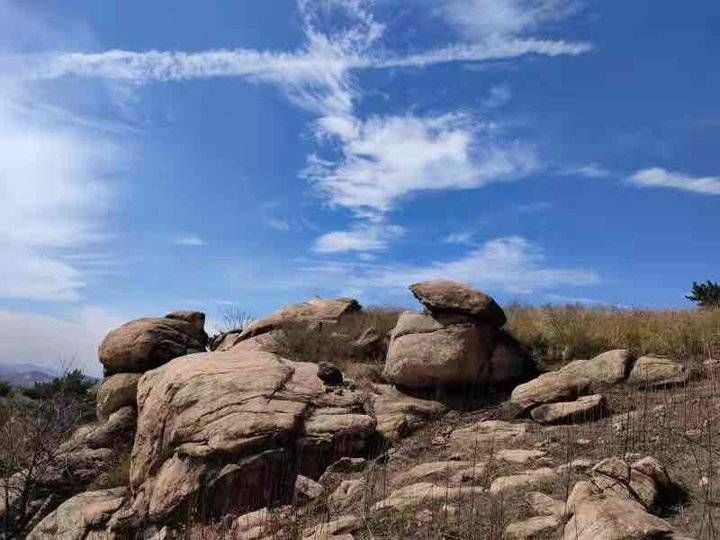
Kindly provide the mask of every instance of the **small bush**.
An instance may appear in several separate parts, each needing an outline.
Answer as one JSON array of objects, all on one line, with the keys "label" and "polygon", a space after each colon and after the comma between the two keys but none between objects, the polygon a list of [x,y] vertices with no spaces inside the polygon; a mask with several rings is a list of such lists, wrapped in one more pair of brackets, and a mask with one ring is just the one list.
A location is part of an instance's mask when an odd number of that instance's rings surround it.
[{"label": "small bush", "polygon": [[5,381],[0,380],[0,397],[7,397],[11,394],[12,390],[12,386],[8,383]]}]

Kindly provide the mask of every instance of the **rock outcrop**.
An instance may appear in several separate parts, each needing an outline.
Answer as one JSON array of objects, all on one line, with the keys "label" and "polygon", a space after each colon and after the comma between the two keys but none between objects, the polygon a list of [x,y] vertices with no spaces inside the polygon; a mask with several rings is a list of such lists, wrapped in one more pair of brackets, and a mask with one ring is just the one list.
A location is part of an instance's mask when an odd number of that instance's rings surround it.
[{"label": "rock outcrop", "polygon": [[336,324],[343,316],[360,310],[361,306],[356,300],[348,298],[328,299],[314,298],[305,302],[285,306],[267,317],[254,321],[238,335],[238,342],[273,331],[299,325],[310,328],[316,327],[323,324]]},{"label": "rock outcrop", "polygon": [[201,505],[208,514],[217,515],[233,510],[251,510],[291,497],[297,473],[316,478],[327,465],[341,457],[367,454],[374,441],[376,420],[363,411],[363,395],[346,389],[330,393],[319,377],[317,365],[289,361],[271,353],[233,349],[229,351],[198,354],[175,359],[161,369],[147,372],[139,382],[138,398],[139,412],[138,429],[132,457],[131,482],[134,495],[133,507],[138,516],[156,522],[170,518],[190,502]]},{"label": "rock outcrop", "polygon": [[493,299],[465,284],[438,280],[411,285],[411,291],[427,309],[428,313],[405,312],[401,314],[392,333],[383,374],[387,380],[401,387],[415,389],[470,387],[480,384],[501,384],[526,376],[533,371],[532,361],[521,346],[499,328],[506,322],[505,314]]}]

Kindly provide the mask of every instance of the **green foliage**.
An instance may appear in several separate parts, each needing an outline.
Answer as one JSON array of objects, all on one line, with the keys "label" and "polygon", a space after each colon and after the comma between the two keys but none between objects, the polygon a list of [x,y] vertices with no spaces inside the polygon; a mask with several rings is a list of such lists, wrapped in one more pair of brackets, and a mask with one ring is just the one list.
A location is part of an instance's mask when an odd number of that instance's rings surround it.
[{"label": "green foliage", "polygon": [[5,397],[9,396],[12,391],[12,386],[8,383],[5,381],[0,380],[0,397]]},{"label": "green foliage", "polygon": [[86,377],[80,370],[76,369],[58,377],[47,383],[35,383],[33,387],[24,390],[25,395],[33,399],[49,399],[57,395],[73,396],[83,400],[89,400],[89,390],[94,386],[94,382]]},{"label": "green foliage", "polygon": [[720,308],[720,284],[709,280],[704,283],[693,282],[691,293],[692,294],[686,295],[686,298],[696,303],[700,308]]}]

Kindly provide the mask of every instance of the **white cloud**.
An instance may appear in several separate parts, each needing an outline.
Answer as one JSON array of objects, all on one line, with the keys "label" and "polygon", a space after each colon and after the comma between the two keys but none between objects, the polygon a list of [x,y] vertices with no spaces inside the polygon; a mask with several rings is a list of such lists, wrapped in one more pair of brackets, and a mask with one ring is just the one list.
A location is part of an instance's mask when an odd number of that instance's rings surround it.
[{"label": "white cloud", "polygon": [[443,240],[445,243],[454,244],[468,245],[473,243],[473,233],[466,231],[462,231],[460,232],[452,233],[445,237]]},{"label": "white cloud", "polygon": [[270,228],[276,231],[283,232],[287,232],[291,230],[290,224],[287,220],[271,217],[270,217],[265,220],[266,225]]},{"label": "white cloud", "polygon": [[356,263],[334,261],[306,264],[301,267],[302,274],[298,279],[306,287],[313,278],[324,287],[342,289],[352,288],[371,298],[378,293],[395,295],[404,293],[409,285],[416,282],[441,278],[467,282],[492,293],[526,294],[565,287],[591,286],[600,282],[600,276],[594,270],[579,268],[569,268],[548,264],[541,248],[520,237],[506,237],[490,240],[478,247],[470,250],[460,258],[444,261],[437,261],[424,265]]},{"label": "white cloud", "polygon": [[180,246],[197,247],[205,245],[205,241],[197,235],[191,234],[187,235],[180,236],[174,239],[173,243]]},{"label": "white cloud", "polygon": [[0,310],[0,363],[9,364],[29,363],[41,366],[46,366],[53,371],[78,368],[91,375],[98,376],[102,374],[102,367],[97,358],[97,348],[108,331],[124,322],[123,317],[97,306],[87,306],[74,312],[66,318],[19,311]]},{"label": "white cloud", "polygon": [[487,108],[493,109],[496,108],[501,107],[509,102],[512,98],[512,93],[508,85],[496,85],[491,87],[487,97],[482,101],[482,105]]},{"label": "white cloud", "polygon": [[342,231],[335,231],[324,234],[317,238],[314,247],[314,252],[325,254],[355,251],[362,252],[383,250],[388,247],[389,241],[402,235],[404,231],[401,227],[393,225],[372,224],[358,226],[352,230]]},{"label": "white cloud", "polygon": [[446,19],[468,37],[477,40],[496,39],[519,35],[538,28],[544,23],[561,20],[576,12],[579,8],[579,3],[574,0],[448,0],[443,3],[441,10]]},{"label": "white cloud", "polygon": [[669,171],[663,168],[656,167],[641,170],[632,175],[628,180],[632,185],[644,188],[666,188],[687,191],[707,195],[720,195],[720,177],[716,176],[697,177],[688,175],[680,172]]},{"label": "white cloud", "polygon": [[491,182],[517,178],[534,170],[537,164],[534,152],[529,146],[516,143],[504,143],[493,140],[469,116],[457,114],[433,117],[404,116],[376,117],[363,122],[356,122],[349,138],[342,145],[343,158],[336,162],[313,158],[307,171],[307,176],[332,204],[348,208],[360,215],[377,214],[389,211],[397,200],[415,191],[477,188]]},{"label": "white cloud", "polygon": [[611,172],[600,164],[594,163],[590,163],[577,167],[568,169],[564,171],[564,174],[569,175],[582,176],[588,178],[604,178],[610,176]]}]

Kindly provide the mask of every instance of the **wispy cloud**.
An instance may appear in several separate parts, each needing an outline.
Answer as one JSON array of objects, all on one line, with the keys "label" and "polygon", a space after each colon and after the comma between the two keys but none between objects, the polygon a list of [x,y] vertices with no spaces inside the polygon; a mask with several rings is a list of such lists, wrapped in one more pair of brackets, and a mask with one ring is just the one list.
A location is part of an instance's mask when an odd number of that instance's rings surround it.
[{"label": "wispy cloud", "polygon": [[401,264],[385,265],[368,262],[358,263],[335,261],[309,263],[302,266],[300,280],[315,279],[325,287],[350,288],[369,296],[378,291],[384,291],[388,294],[403,293],[409,284],[430,279],[443,278],[467,282],[487,291],[514,294],[527,294],[564,287],[592,286],[600,282],[600,275],[592,269],[570,268],[548,264],[543,250],[522,237],[505,237],[487,241],[459,258],[416,265]]},{"label": "wispy cloud", "polygon": [[654,167],[641,170],[632,175],[627,181],[631,184],[643,188],[663,188],[681,190],[706,195],[720,195],[720,176],[707,176],[703,177],[693,176],[679,172],[671,171],[658,167]]},{"label": "wispy cloud", "polygon": [[563,19],[577,12],[582,4],[576,0],[448,0],[443,2],[440,11],[450,23],[454,25],[468,38],[485,41],[492,40],[500,40],[504,38],[521,35],[529,31],[537,30],[543,24]]},{"label": "wispy cloud", "polygon": [[610,176],[611,172],[602,165],[595,163],[589,163],[581,166],[569,168],[564,170],[564,174],[572,176],[580,176],[588,178],[604,178]]},{"label": "wispy cloud", "polygon": [[346,231],[334,231],[321,235],[315,242],[314,251],[323,254],[331,253],[379,251],[387,248],[390,241],[404,234],[404,228],[395,225],[365,224]]},{"label": "wispy cloud", "polygon": [[[350,128],[335,129],[334,133],[342,142],[343,158],[338,161],[326,161],[314,155],[307,171],[307,176],[331,204],[349,208],[359,215],[374,215],[388,212],[396,201],[409,194],[417,191],[476,188],[495,181],[519,178],[534,170],[538,163],[532,147],[518,143],[501,143],[483,132],[482,126],[467,115],[454,114],[435,117],[397,116],[371,118],[364,122],[354,122]],[[332,133],[328,127],[324,126],[328,133]]]},{"label": "wispy cloud", "polygon": [[487,97],[482,102],[483,106],[490,109],[501,107],[509,102],[512,98],[512,93],[509,86],[504,84],[502,85],[496,85],[491,87]]},{"label": "wispy cloud", "polygon": [[459,232],[451,233],[444,238],[443,241],[450,244],[468,245],[473,243],[473,233],[468,231],[461,231]]},{"label": "wispy cloud", "polygon": [[180,246],[197,247],[204,246],[206,243],[200,236],[192,234],[187,235],[182,235],[177,237],[173,240],[173,244]]}]

